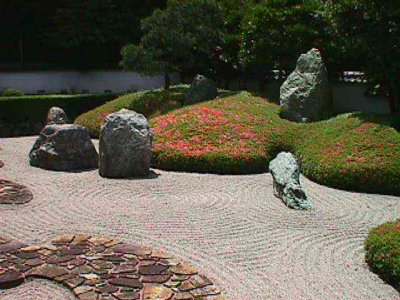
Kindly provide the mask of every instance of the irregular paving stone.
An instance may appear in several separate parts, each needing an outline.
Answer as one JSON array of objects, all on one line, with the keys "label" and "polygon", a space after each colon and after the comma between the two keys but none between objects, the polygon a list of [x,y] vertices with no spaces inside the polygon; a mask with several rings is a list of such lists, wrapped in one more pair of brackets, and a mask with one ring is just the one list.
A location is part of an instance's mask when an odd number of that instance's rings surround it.
[{"label": "irregular paving stone", "polygon": [[79,286],[73,289],[74,294],[77,295],[89,292],[93,290],[93,288],[89,286],[87,286],[81,285],[83,286]]},{"label": "irregular paving stone", "polygon": [[126,244],[121,244],[114,247],[113,248],[114,252],[118,253],[122,253],[133,254],[139,256],[146,256],[151,254],[151,249],[147,247],[141,246],[132,245]]},{"label": "irregular paving stone", "polygon": [[67,244],[71,243],[75,236],[76,235],[70,234],[62,234],[57,236],[52,240],[53,245],[54,244]]},{"label": "irregular paving stone", "polygon": [[[197,275],[197,271],[189,265],[171,258],[166,254],[153,251],[146,247],[114,243],[110,248],[106,248],[102,243],[111,239],[96,237],[92,240],[93,244],[83,236],[78,238],[74,235],[63,235],[56,237],[54,245],[30,246],[0,237],[0,249],[5,251],[0,257],[0,277],[6,287],[21,283],[25,277],[37,277],[49,279],[62,284],[72,290],[78,299],[148,299],[171,299],[211,299],[220,292],[205,276]],[[77,249],[88,249],[88,255],[80,255],[76,252],[69,251]],[[100,254],[93,254],[94,250],[98,250]],[[192,296],[193,292],[200,297]],[[9,268],[15,273],[10,273]],[[50,260],[54,264],[49,264]],[[74,253],[78,255],[69,255]]]},{"label": "irregular paving stone", "polygon": [[14,270],[10,270],[0,275],[0,289],[6,289],[14,287],[19,285],[23,282],[25,278],[23,274],[20,272]]},{"label": "irregular paving stone", "polygon": [[109,284],[107,284],[103,286],[96,289],[99,293],[104,294],[110,294],[118,292],[119,288],[119,287]]},{"label": "irregular paving stone", "polygon": [[136,264],[124,264],[112,270],[112,274],[129,273],[136,272],[137,268],[136,269]]},{"label": "irregular paving stone", "polygon": [[169,288],[162,285],[156,284],[147,284],[149,285],[145,285],[143,292],[143,299],[148,300],[152,300],[167,299],[165,300],[171,299],[174,294],[172,290]]},{"label": "irregular paving stone", "polygon": [[119,300],[133,300],[140,299],[140,293],[130,292],[124,292],[120,293],[114,293],[113,296]]},{"label": "irregular paving stone", "polygon": [[193,267],[188,264],[183,262],[184,263],[179,263],[178,265],[174,266],[171,268],[171,272],[176,273],[174,274],[188,275],[192,275],[197,274],[197,270]]},{"label": "irregular paving stone", "polygon": [[27,187],[19,184],[12,181],[1,179],[0,180],[0,204],[24,204],[29,202],[33,199],[33,195],[32,194]]},{"label": "irregular paving stone", "polygon": [[179,290],[182,291],[187,291],[192,290],[197,288],[201,288],[212,284],[211,280],[209,280],[206,276],[202,275],[195,275],[188,280],[184,282],[179,286]]},{"label": "irregular paving stone", "polygon": [[176,294],[174,298],[172,299],[177,300],[191,300],[195,299],[193,297],[190,293],[186,292],[181,292],[177,294]]},{"label": "irregular paving stone", "polygon": [[168,267],[164,265],[156,264],[154,265],[146,265],[144,266],[140,265],[138,270],[139,274],[144,275],[158,275],[163,273]]},{"label": "irregular paving stone", "polygon": [[214,286],[209,286],[201,288],[200,288],[190,291],[190,292],[195,298],[200,297],[202,297],[212,295],[217,295],[221,293],[220,289]]},{"label": "irregular paving stone", "polygon": [[53,279],[62,275],[64,275],[68,273],[68,269],[54,265],[52,265],[44,264],[44,265],[31,269],[27,274],[27,276],[34,277],[38,277],[48,279]]},{"label": "irregular paving stone", "polygon": [[23,243],[16,241],[10,241],[10,242],[2,244],[0,244],[0,254],[7,253],[13,253],[22,248],[26,247],[27,245]]},{"label": "irregular paving stone", "polygon": [[112,278],[108,280],[109,283],[114,285],[128,287],[135,288],[139,288],[139,289],[143,287],[143,285],[138,279],[134,278],[128,278],[121,277],[117,278]]},{"label": "irregular paving stone", "polygon": [[170,279],[171,275],[167,274],[163,275],[151,275],[143,276],[141,277],[141,281],[144,283],[164,283],[168,281]]},{"label": "irregular paving stone", "polygon": [[86,243],[90,237],[90,235],[86,234],[77,234],[76,236],[75,234],[73,241],[72,239],[71,245],[75,245],[79,244]]},{"label": "irregular paving stone", "polygon": [[80,285],[81,284],[85,281],[83,278],[79,277],[75,277],[67,279],[64,282],[69,288],[73,289]]},{"label": "irregular paving stone", "polygon": [[78,300],[96,300],[100,299],[100,297],[97,293],[93,292],[88,292],[90,293],[86,293],[78,295]]}]

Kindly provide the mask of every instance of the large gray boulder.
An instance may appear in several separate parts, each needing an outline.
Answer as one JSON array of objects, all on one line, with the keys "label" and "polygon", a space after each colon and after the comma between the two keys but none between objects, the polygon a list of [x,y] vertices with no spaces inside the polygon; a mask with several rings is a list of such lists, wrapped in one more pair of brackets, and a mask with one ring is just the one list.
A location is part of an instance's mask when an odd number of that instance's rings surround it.
[{"label": "large gray boulder", "polygon": [[318,121],[327,118],[331,115],[332,99],[332,95],[329,84],[327,71],[322,60],[320,52],[316,49],[312,49],[307,53],[300,56],[297,62],[296,69],[288,77],[282,85],[280,89],[280,113],[282,118],[297,122],[309,122]]},{"label": "large gray boulder", "polygon": [[302,209],[304,210],[312,208],[312,203],[308,200],[304,191],[301,187],[299,178],[300,174],[300,168],[296,160],[290,152],[281,152],[275,159],[270,162],[269,169],[270,172],[273,177],[273,181],[274,195],[282,200],[289,207],[297,210]]},{"label": "large gray boulder", "polygon": [[64,110],[58,107],[51,107],[49,111],[47,117],[47,123],[48,125],[55,124],[65,124],[69,123],[69,120]]},{"label": "large gray boulder", "polygon": [[149,174],[152,155],[151,153],[152,137],[152,133],[146,118],[142,115],[126,109],[123,109],[118,112],[108,115],[101,129],[99,147],[100,156],[99,171],[101,176],[111,178],[123,178],[130,177],[145,176]]},{"label": "large gray boulder", "polygon": [[41,132],[29,154],[30,163],[33,166],[52,170],[67,171],[98,168],[98,154],[91,140],[89,132],[85,127],[73,124],[53,124],[51,125],[46,125]]},{"label": "large gray boulder", "polygon": [[194,79],[191,85],[188,93],[185,99],[185,105],[188,105],[198,103],[206,100],[210,100],[216,97],[217,95],[217,87],[215,83],[210,79],[209,79],[202,75],[197,75]]}]

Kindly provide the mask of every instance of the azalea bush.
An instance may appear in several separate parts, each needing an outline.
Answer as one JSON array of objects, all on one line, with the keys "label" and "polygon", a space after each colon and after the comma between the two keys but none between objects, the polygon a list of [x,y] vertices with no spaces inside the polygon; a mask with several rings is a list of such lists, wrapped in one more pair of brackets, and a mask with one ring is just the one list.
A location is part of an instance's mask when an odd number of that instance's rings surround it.
[{"label": "azalea bush", "polygon": [[393,284],[397,288],[399,288],[400,272],[400,220],[383,224],[373,229],[369,234],[365,242],[366,260],[372,270],[378,274],[383,279],[389,283]]},{"label": "azalea bush", "polygon": [[358,113],[340,115],[329,120],[306,124],[300,124],[281,119],[278,114],[279,106],[247,92],[220,92],[216,99],[191,106],[181,107],[181,102],[188,90],[188,86],[177,86],[168,91],[158,90],[123,96],[78,118],[77,123],[88,127],[93,136],[98,136],[100,126],[107,114],[125,108],[136,110],[148,117],[154,134],[153,149],[154,167],[168,170],[215,173],[220,174],[242,174],[268,172],[268,163],[281,151],[291,151],[299,160],[302,165],[303,174],[312,180],[321,184],[342,189],[358,191],[400,195],[400,136],[396,128],[400,128],[400,117],[377,116]]}]

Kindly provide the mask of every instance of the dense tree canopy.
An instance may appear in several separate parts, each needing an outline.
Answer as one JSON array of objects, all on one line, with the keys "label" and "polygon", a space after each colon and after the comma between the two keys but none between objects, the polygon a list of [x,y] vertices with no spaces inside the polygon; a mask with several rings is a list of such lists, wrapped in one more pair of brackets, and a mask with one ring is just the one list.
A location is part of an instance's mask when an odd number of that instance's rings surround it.
[{"label": "dense tree canopy", "polygon": [[64,0],[52,1],[48,0],[26,1],[5,0],[1,2],[0,11],[0,62],[26,61],[29,63],[40,62],[42,66],[51,63],[63,67],[67,66],[83,68],[110,67],[117,67],[120,59],[119,53],[122,46],[130,41],[137,41],[141,38],[140,20],[151,14],[156,7],[164,7],[166,0],[150,0],[146,1],[132,0],[95,0],[70,1]]},{"label": "dense tree canopy", "polygon": [[123,60],[121,64],[124,68],[137,70],[147,75],[153,75],[162,73],[166,75],[166,87],[169,87],[169,74],[176,72],[209,72],[218,57],[216,51],[223,41],[224,33],[224,27],[222,13],[220,8],[216,1],[212,0],[170,0],[166,9],[162,10],[158,9],[149,17],[142,21],[142,29],[144,34],[138,45],[129,44],[122,49]]}]

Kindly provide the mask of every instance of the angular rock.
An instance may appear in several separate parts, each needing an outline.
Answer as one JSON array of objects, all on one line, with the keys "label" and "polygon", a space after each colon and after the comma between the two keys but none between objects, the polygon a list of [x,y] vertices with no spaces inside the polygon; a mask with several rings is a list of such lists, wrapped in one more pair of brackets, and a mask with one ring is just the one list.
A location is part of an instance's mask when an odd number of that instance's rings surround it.
[{"label": "angular rock", "polygon": [[30,164],[33,166],[51,170],[66,171],[98,168],[98,154],[90,138],[89,130],[81,126],[73,124],[68,124],[62,125],[52,124],[44,127],[29,154],[30,160]]},{"label": "angular rock", "polygon": [[123,109],[118,112],[108,115],[101,129],[99,145],[100,157],[99,171],[101,176],[111,178],[121,178],[143,176],[149,175],[152,153],[151,155],[152,134],[146,118],[142,115],[130,110]]},{"label": "angular rock", "polygon": [[58,107],[51,107],[49,111],[47,117],[47,123],[48,125],[55,124],[65,124],[69,123],[69,120],[64,110]]},{"label": "angular rock", "polygon": [[210,79],[209,79],[202,75],[197,75],[194,79],[190,87],[190,89],[185,99],[185,105],[188,105],[198,103],[206,100],[210,100],[216,97],[217,95],[217,88],[215,83]]},{"label": "angular rock", "polygon": [[282,85],[280,89],[280,113],[282,118],[297,122],[310,122],[322,120],[330,116],[332,104],[332,94],[329,86],[328,75],[320,54],[319,50],[313,49],[307,53],[301,55],[297,62],[296,69],[288,77]]},{"label": "angular rock", "polygon": [[282,200],[289,207],[295,209],[311,209],[312,205],[300,185],[300,168],[296,160],[292,154],[288,152],[281,152],[275,159],[270,162],[269,169],[270,172],[273,177],[273,183],[274,195]]},{"label": "angular rock", "polygon": [[68,269],[54,265],[52,265],[44,264],[29,271],[26,275],[30,277],[36,277],[48,279],[53,279],[60,276],[67,274],[68,274]]}]

